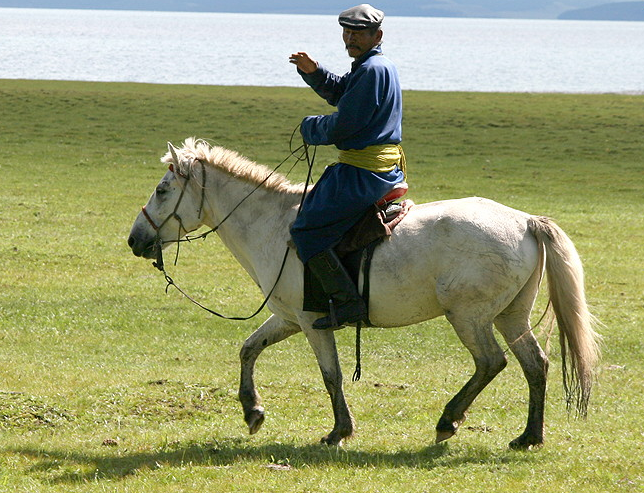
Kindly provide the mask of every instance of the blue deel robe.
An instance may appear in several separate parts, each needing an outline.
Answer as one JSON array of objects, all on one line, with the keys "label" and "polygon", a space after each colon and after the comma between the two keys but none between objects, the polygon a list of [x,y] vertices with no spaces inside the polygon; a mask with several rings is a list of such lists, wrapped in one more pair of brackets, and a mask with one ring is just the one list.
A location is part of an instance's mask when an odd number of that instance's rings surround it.
[{"label": "blue deel robe", "polygon": [[[338,107],[334,114],[305,117],[301,124],[301,132],[305,142],[314,145],[335,145],[339,150],[362,149],[370,145],[400,144],[402,136],[402,95],[397,70],[391,61],[384,56],[379,45],[353,62],[351,71],[343,76],[336,75],[321,67],[311,74],[300,73],[304,80],[313,90],[330,104]],[[291,234],[301,260],[305,263],[315,255],[335,246],[346,232],[359,220],[369,207],[392,189],[395,184],[404,180],[403,173],[397,168],[391,172],[378,173],[343,163],[327,167],[314,187],[307,195],[301,211],[291,229]]]}]

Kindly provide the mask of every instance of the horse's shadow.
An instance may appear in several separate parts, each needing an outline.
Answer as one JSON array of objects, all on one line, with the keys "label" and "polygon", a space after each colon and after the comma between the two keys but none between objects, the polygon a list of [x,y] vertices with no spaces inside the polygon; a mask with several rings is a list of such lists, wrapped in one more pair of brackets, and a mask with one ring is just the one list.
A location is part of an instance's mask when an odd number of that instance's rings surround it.
[{"label": "horse's shadow", "polygon": [[187,465],[224,468],[245,461],[286,470],[290,469],[323,467],[336,464],[355,468],[372,467],[410,467],[430,470],[436,467],[456,467],[473,463],[523,462],[530,459],[533,454],[470,448],[463,452],[453,453],[446,443],[429,446],[423,449],[391,452],[368,452],[316,444],[302,446],[291,444],[270,444],[254,446],[241,440],[234,440],[226,445],[215,443],[192,444],[163,450],[146,452],[121,452],[114,454],[108,452],[92,454],[66,449],[26,448],[15,448],[7,451],[27,458],[32,464],[27,473],[36,474],[46,474],[49,481],[61,483],[107,479],[120,479],[133,475],[142,470],[153,470],[165,467],[179,467]]}]

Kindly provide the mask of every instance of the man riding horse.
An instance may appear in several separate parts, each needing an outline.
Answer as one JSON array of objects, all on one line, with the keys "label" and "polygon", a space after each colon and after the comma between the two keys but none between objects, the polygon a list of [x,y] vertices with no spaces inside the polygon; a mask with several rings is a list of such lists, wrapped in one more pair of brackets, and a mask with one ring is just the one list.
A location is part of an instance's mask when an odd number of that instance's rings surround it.
[{"label": "man riding horse", "polygon": [[330,315],[314,321],[313,328],[328,329],[363,320],[367,317],[367,308],[354,283],[342,265],[333,248],[347,231],[358,221],[371,206],[404,180],[404,157],[400,144],[402,136],[402,96],[397,70],[393,63],[383,55],[381,50],[383,13],[366,3],[341,12],[338,23],[343,27],[342,37],[349,55],[354,59],[350,71],[342,76],[331,73],[304,52],[293,53],[290,58],[305,82],[320,96],[338,109],[334,114],[305,117],[301,124],[301,132],[305,142],[312,145],[335,145],[339,150],[338,162],[327,167],[313,189],[307,195],[299,215],[290,230],[300,258],[317,278],[330,301]]}]

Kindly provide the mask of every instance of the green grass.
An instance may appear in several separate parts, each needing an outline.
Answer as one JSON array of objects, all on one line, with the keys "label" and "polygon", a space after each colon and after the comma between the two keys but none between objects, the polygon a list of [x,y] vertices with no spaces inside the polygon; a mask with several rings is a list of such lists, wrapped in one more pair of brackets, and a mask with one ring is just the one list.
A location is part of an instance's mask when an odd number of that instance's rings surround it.
[{"label": "green grass", "polygon": [[[166,145],[195,135],[236,150],[264,164],[277,165],[288,153],[288,139],[302,116],[332,110],[309,91],[301,89],[80,83],[0,80],[0,130],[2,190],[0,204],[0,492],[190,492],[194,491],[251,492],[374,492],[641,491],[644,487],[644,436],[641,422],[644,388],[644,286],[642,252],[644,241],[644,96],[519,94],[405,93],[404,143],[409,165],[412,198],[417,202],[474,195],[489,197],[516,208],[553,217],[573,239],[585,263],[590,306],[603,323],[604,357],[587,421],[569,418],[562,400],[559,353],[553,349],[547,404],[545,448],[528,454],[509,451],[506,444],[523,430],[527,407],[527,387],[515,359],[476,401],[461,432],[446,444],[433,446],[434,427],[444,405],[472,373],[471,358],[443,319],[402,329],[366,331],[363,336],[363,380],[344,389],[358,425],[358,435],[341,449],[319,446],[318,439],[332,427],[331,407],[312,353],[301,334],[267,350],[258,363],[257,380],[268,414],[263,430],[248,437],[236,397],[239,347],[263,318],[247,322],[221,321],[192,306],[172,290],[166,296],[162,277],[148,262],[133,257],[125,243],[132,221],[165,170],[158,160]],[[262,296],[215,238],[185,246],[172,276],[204,302],[231,315],[250,314]],[[354,363],[352,330],[337,333],[346,375]],[[316,173],[336,155],[333,149],[319,149]],[[304,180],[305,171],[301,165],[292,172],[293,181]]]}]

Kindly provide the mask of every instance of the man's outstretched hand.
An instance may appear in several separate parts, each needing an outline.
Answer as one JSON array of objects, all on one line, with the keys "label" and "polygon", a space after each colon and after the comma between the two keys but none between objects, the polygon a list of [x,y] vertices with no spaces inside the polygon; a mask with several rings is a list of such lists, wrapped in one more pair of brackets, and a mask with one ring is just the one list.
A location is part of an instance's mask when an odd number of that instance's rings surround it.
[{"label": "man's outstretched hand", "polygon": [[289,58],[289,62],[296,65],[298,69],[305,73],[305,74],[309,74],[317,70],[318,66],[317,62],[311,58],[307,53],[303,52],[297,52],[299,53],[292,54]]}]

